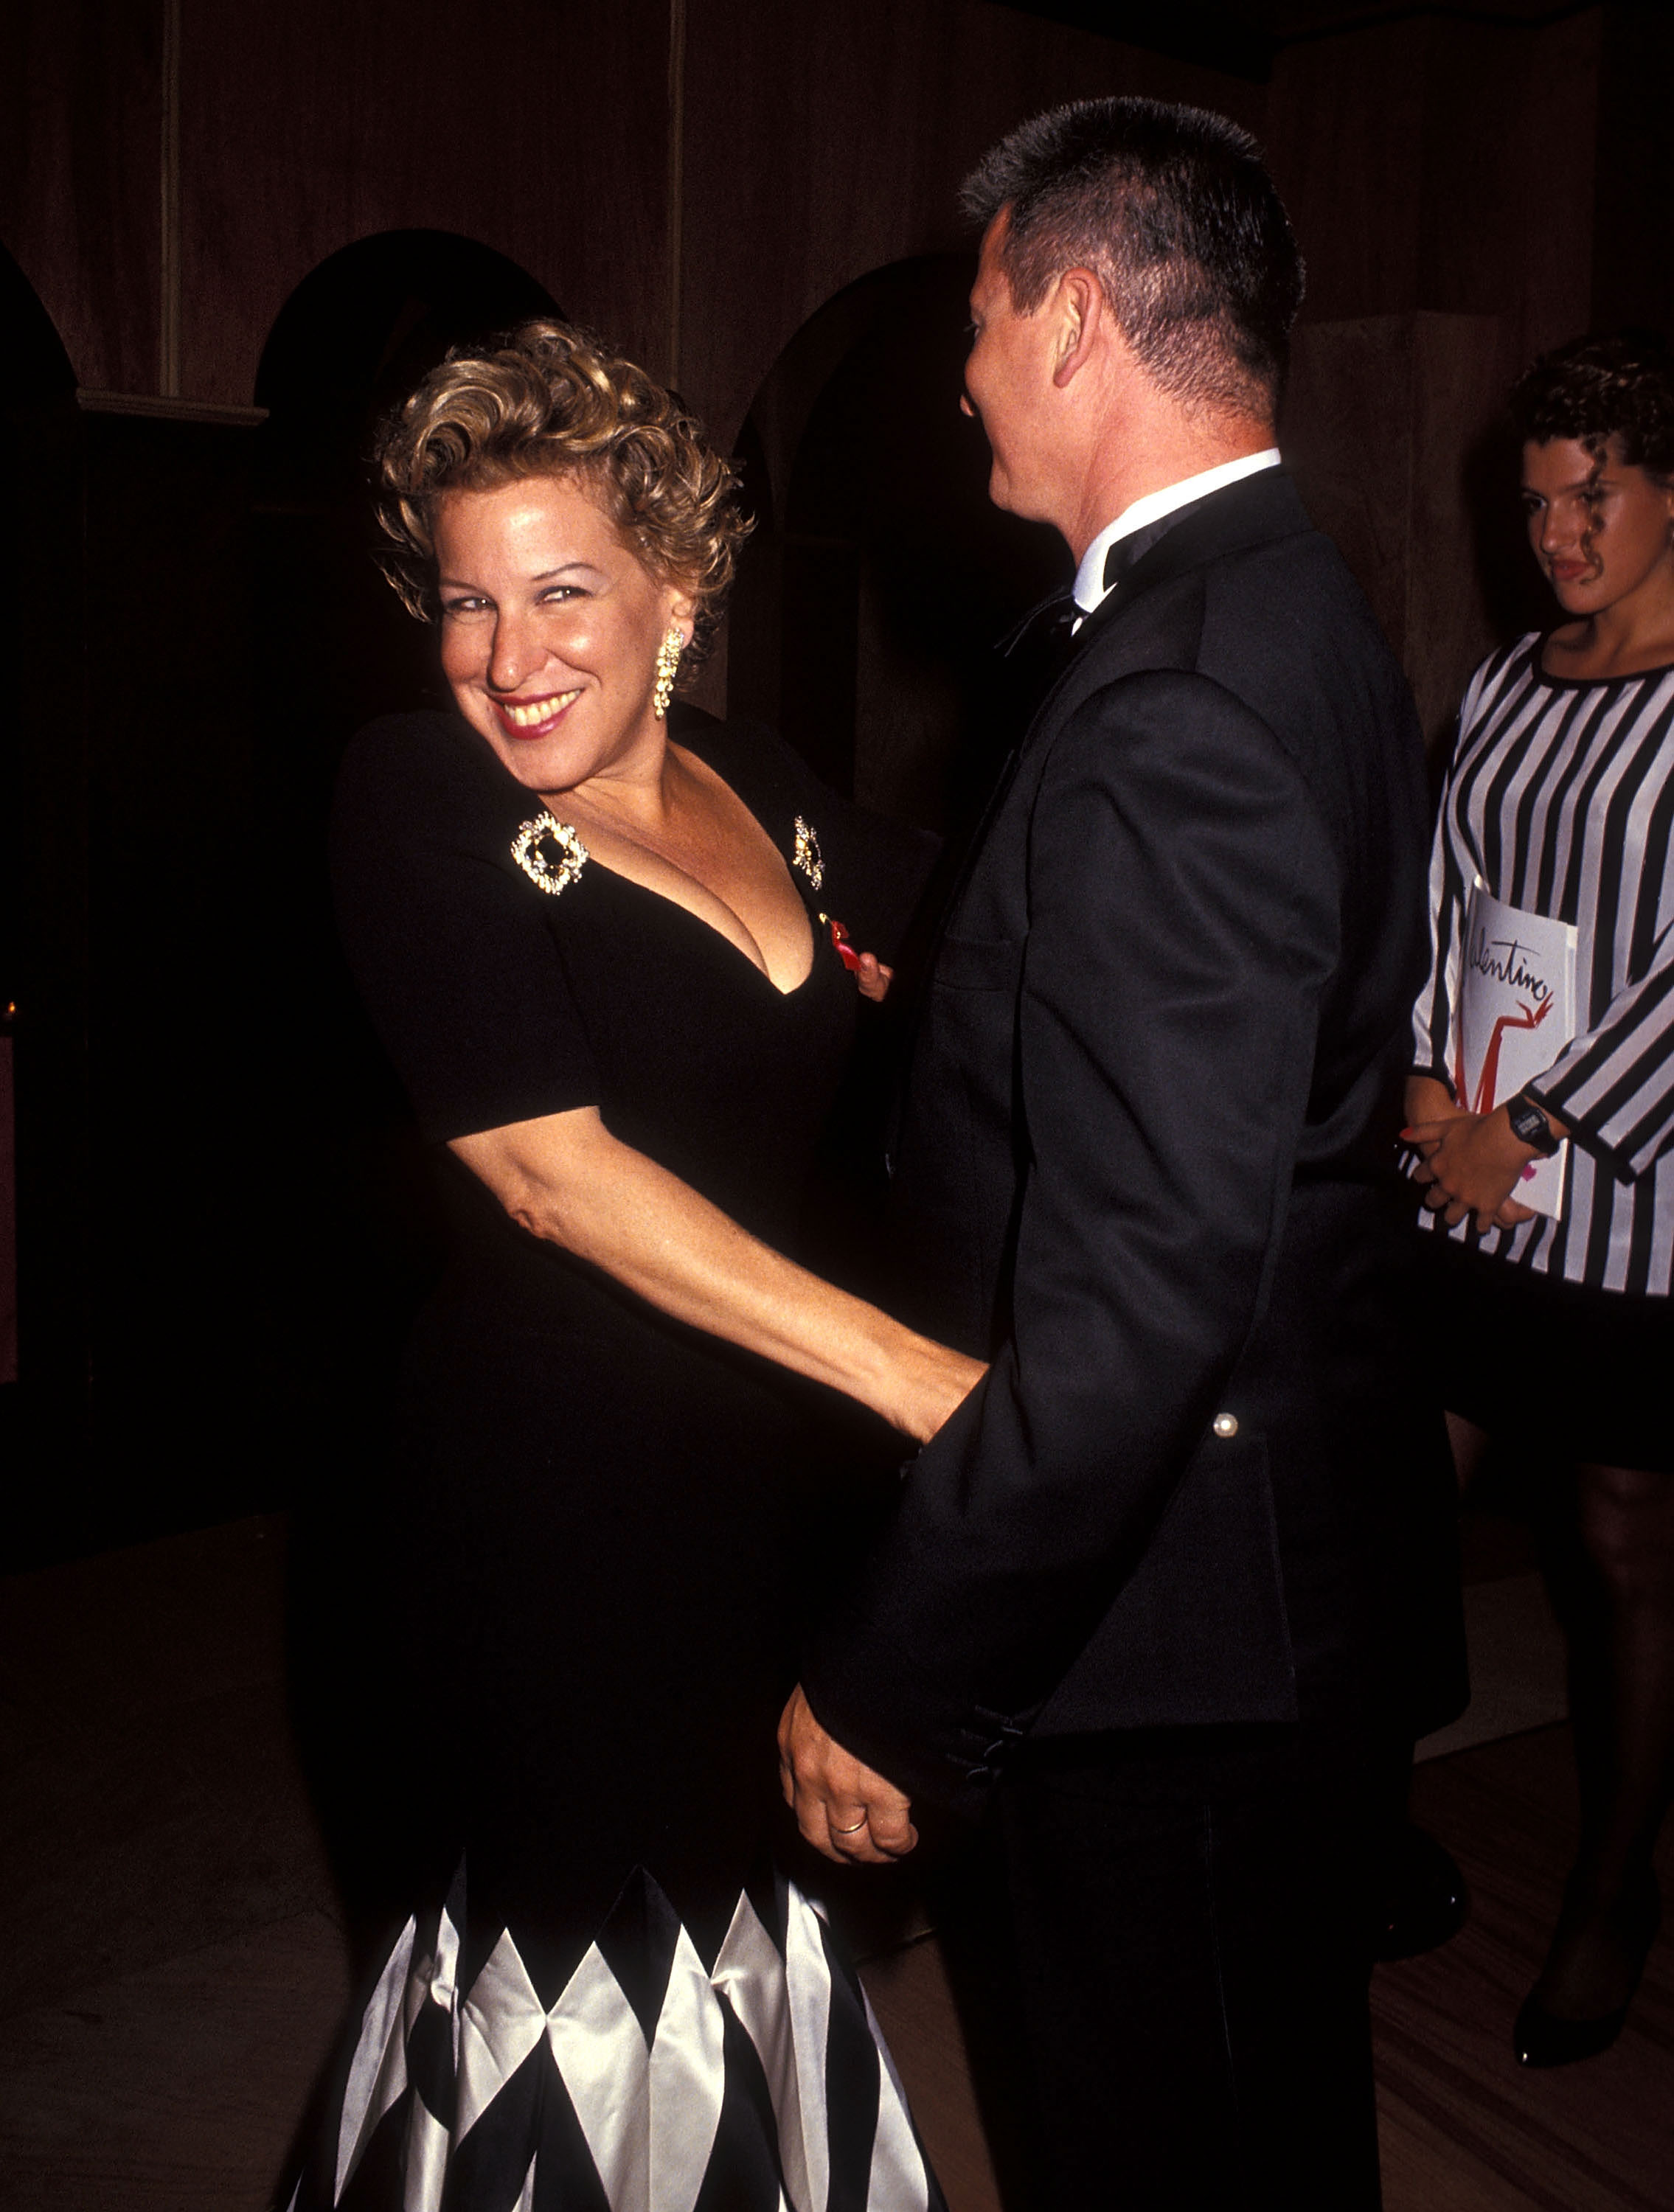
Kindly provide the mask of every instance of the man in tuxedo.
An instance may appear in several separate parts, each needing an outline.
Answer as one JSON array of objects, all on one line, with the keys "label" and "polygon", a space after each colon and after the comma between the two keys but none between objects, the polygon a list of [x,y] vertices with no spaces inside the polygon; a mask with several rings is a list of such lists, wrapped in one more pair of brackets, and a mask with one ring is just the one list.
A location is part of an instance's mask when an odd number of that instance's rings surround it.
[{"label": "man in tuxedo", "polygon": [[1408,1206],[1393,1164],[1410,1005],[1422,977],[1426,799],[1420,732],[1403,679],[1337,553],[1310,525],[1275,452],[1275,410],[1303,272],[1287,219],[1250,139],[1224,118],[1138,100],[1104,100],[1038,117],[989,153],[965,190],[983,234],[965,402],[989,437],[995,502],[1059,530],[1076,562],[1071,656],[1010,758],[946,919],[911,1062],[892,1170],[900,1243],[920,1272],[916,1322],[992,1360],[987,1376],[916,1460],[888,1528],[813,1644],[780,1736],[787,1789],[805,1834],[831,1856],[874,1863],[911,1848],[913,1799],[985,1818],[1001,1838],[1043,2206],[1362,2208],[1379,2202],[1367,2018],[1370,1857],[1390,1822],[1413,1734],[1457,1701],[1458,1596],[1446,1589],[1451,1483],[1440,1435],[1408,1407],[1401,1265]]}]

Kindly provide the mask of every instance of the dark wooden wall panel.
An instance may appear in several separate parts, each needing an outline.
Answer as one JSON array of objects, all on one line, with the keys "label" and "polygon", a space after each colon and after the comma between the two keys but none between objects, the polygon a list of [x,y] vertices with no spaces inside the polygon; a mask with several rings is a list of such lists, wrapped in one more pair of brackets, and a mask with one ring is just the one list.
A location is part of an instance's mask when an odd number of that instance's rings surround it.
[{"label": "dark wooden wall panel", "polygon": [[1591,276],[1593,149],[1603,10],[1596,9],[1541,29],[1422,16],[1296,46],[1281,53],[1274,75],[1268,122],[1269,154],[1308,258],[1306,321],[1332,321],[1416,311],[1507,317],[1508,357],[1513,361],[1586,323]]},{"label": "dark wooden wall panel", "polygon": [[161,0],[9,0],[0,16],[0,235],[33,284],[60,334],[81,382],[88,387],[155,392],[159,360]]},{"label": "dark wooden wall panel", "polygon": [[183,0],[181,65],[182,387],[192,398],[248,404],[265,338],[289,292],[321,259],[350,240],[350,171],[354,156],[351,10],[303,0],[289,8],[239,6],[236,0]]},{"label": "dark wooden wall panel", "polygon": [[183,48],[184,386],[196,398],[247,403],[265,336],[291,290],[333,250],[387,228],[432,228],[466,234],[520,263],[572,313],[655,362],[667,344],[667,0],[618,0],[604,8],[579,0],[505,0],[463,10],[444,0],[299,0],[290,8],[240,5],[240,0],[187,0]]},{"label": "dark wooden wall panel", "polygon": [[[1417,311],[1506,315],[1513,356],[1586,323],[1591,291],[1596,94],[1605,15],[1612,24],[1611,239],[1628,236],[1659,90],[1647,90],[1647,53],[1598,8],[1543,29],[1413,17],[1285,49],[1269,89],[977,0],[685,0],[685,155],[677,207],[668,207],[668,48],[678,0],[490,0],[464,11],[443,0],[180,0],[184,395],[247,402],[262,343],[289,292],[331,252],[381,228],[432,226],[473,237],[517,260],[569,307],[660,368],[669,362],[668,223],[684,233],[680,378],[724,436],[734,430],[776,354],[826,298],[870,268],[958,240],[953,190],[981,148],[1021,116],[1060,99],[1123,89],[1204,101],[1249,122],[1267,143],[1310,259],[1309,319]],[[158,389],[162,0],[9,0],[9,68],[0,83],[0,228],[66,339],[82,382],[144,392]],[[1613,280],[1610,298],[1649,297],[1646,282]]]},{"label": "dark wooden wall panel", "polygon": [[[1592,319],[1592,289],[1601,230],[1598,200],[1606,10],[1596,9],[1537,33],[1520,79],[1519,191],[1513,210],[1523,279],[1523,319],[1519,333],[1519,368],[1536,353],[1587,327]],[[1658,170],[1666,192],[1669,168],[1666,155],[1669,103],[1674,97],[1674,55],[1665,53],[1662,72],[1653,84],[1654,121],[1647,120],[1647,143],[1657,149]],[[1665,222],[1653,247],[1659,270],[1669,270]]]},{"label": "dark wooden wall panel", "polygon": [[364,104],[383,111],[379,135],[366,133],[370,157],[356,179],[364,195],[352,212],[361,232],[400,219],[467,232],[527,267],[564,307],[637,357],[660,364],[667,341],[667,235],[669,0],[505,0],[472,9],[469,34],[461,38],[455,0],[429,0],[428,53],[399,83],[393,113],[377,89],[381,64],[408,40],[409,0],[373,0],[358,10]]},{"label": "dark wooden wall panel", "polygon": [[[1597,193],[1593,320],[1603,326],[1652,324],[1674,337],[1674,256],[1669,246],[1674,230],[1674,163],[1670,161],[1670,112],[1674,96],[1674,9],[1641,6],[1609,9],[1601,62],[1601,92],[1596,145]],[[1574,158],[1567,131],[1561,130],[1551,143],[1565,168]]]},{"label": "dark wooden wall panel", "polygon": [[1428,27],[1423,21],[1411,21],[1290,48],[1279,56],[1269,93],[1265,142],[1274,173],[1300,240],[1307,266],[1306,320],[1332,322],[1409,310],[1417,304],[1419,290],[1420,164],[1415,155],[1423,141],[1424,58]]},{"label": "dark wooden wall panel", "polygon": [[1596,9],[1542,29],[1434,21],[1428,26],[1419,258],[1421,288],[1414,306],[1446,314],[1496,314],[1505,320],[1509,370],[1513,374],[1534,353],[1583,328],[1588,319],[1592,248],[1594,143],[1603,10]]},{"label": "dark wooden wall panel", "polygon": [[980,0],[831,0],[741,7],[736,0],[689,0],[685,129],[682,384],[721,438],[730,441],[777,356],[805,321],[837,290],[868,271],[907,256],[969,243],[953,204],[959,181],[989,144],[1034,111],[1072,99],[1130,91],[1216,106],[1259,127],[1263,90],[1241,80],[1159,58]]},{"label": "dark wooden wall panel", "polygon": [[1532,355],[1584,326],[1588,319],[1593,246],[1594,148],[1604,10],[1594,9],[1543,27],[1420,17],[1296,46],[1279,56],[1269,102],[1269,149],[1309,264],[1309,283],[1285,420],[1285,447],[1318,521],[1337,538],[1403,659],[1430,738],[1443,738],[1471,668],[1508,625],[1527,620],[1535,603],[1514,519],[1514,485],[1495,475],[1492,442],[1506,389]]},{"label": "dark wooden wall panel", "polygon": [[1433,742],[1445,738],[1469,673],[1495,641],[1494,576],[1484,572],[1484,538],[1499,552],[1506,533],[1482,528],[1476,506],[1503,494],[1512,541],[1519,535],[1509,486],[1483,486],[1476,479],[1474,449],[1506,389],[1501,319],[1421,312],[1306,325],[1298,331],[1283,428],[1284,449],[1315,522],[1331,535],[1350,563],[1413,685],[1426,735]]}]

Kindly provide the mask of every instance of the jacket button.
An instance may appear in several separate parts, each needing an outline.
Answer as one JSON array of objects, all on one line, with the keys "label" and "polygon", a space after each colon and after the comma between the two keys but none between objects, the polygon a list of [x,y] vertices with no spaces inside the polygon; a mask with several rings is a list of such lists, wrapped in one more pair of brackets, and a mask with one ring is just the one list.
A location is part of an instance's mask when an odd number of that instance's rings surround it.
[{"label": "jacket button", "polygon": [[1239,1424],[1236,1415],[1223,1412],[1214,1417],[1212,1425],[1214,1435],[1222,1439],[1229,1439],[1238,1434]]}]

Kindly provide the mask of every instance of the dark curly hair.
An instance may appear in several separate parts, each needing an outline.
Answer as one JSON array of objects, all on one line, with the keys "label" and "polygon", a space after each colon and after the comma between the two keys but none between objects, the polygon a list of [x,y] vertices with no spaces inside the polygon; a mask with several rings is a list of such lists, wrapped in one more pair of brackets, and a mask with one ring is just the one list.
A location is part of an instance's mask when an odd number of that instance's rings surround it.
[{"label": "dark curly hair", "polygon": [[752,526],[738,508],[736,471],[710,445],[701,422],[675,394],[578,329],[553,319],[525,322],[490,348],[456,348],[384,422],[374,447],[380,526],[391,543],[381,566],[408,610],[427,621],[435,611],[434,529],[437,504],[451,490],[491,490],[513,479],[538,476],[574,476],[584,482],[652,574],[693,597],[694,633],[679,664],[682,681],[703,660],[712,645],[744,539]]},{"label": "dark curly hair", "polygon": [[1618,441],[1620,459],[1674,487],[1674,357],[1659,335],[1638,329],[1578,337],[1537,358],[1512,390],[1508,410],[1512,428],[1521,444],[1575,439],[1602,465],[1611,440]]}]

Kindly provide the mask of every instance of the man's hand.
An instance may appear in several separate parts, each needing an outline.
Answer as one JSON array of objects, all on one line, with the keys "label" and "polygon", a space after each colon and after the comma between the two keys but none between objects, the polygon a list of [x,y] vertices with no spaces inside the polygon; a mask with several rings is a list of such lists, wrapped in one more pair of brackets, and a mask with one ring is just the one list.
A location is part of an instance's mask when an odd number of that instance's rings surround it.
[{"label": "man's hand", "polygon": [[837,1863],[888,1863],[914,1849],[919,1838],[910,1820],[910,1800],[837,1744],[815,1717],[800,1686],[793,1692],[782,1716],[778,1733],[782,1788],[804,1838],[825,1856]]},{"label": "man's hand", "polygon": [[1450,1226],[1474,1213],[1480,1226],[1513,1226],[1532,1217],[1532,1211],[1511,1197],[1528,1163],[1539,1156],[1513,1133],[1505,1107],[1482,1116],[1452,1108],[1446,1117],[1414,1122],[1401,1133],[1421,1157],[1414,1178],[1424,1189],[1424,1205],[1442,1212]]}]

